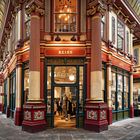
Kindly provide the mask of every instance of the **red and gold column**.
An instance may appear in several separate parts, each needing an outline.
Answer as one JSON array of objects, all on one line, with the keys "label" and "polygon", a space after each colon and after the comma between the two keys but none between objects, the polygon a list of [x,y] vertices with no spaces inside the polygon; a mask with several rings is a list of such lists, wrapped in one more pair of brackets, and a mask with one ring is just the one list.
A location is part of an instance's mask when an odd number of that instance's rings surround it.
[{"label": "red and gold column", "polygon": [[108,128],[107,115],[107,104],[103,102],[102,85],[102,67],[101,48],[101,20],[103,12],[105,12],[105,9],[103,3],[102,5],[100,0],[99,2],[98,0],[96,1],[91,1],[88,5],[88,10],[87,12],[88,16],[91,16],[92,37],[91,54],[91,70],[90,89],[90,98],[86,103],[85,125],[85,129],[90,130],[92,130],[98,132],[109,129]]},{"label": "red and gold column", "polygon": [[40,1],[35,1],[33,0],[28,6],[27,12],[31,13],[30,14],[31,25],[30,29],[31,29],[30,41],[29,64],[29,94],[27,103],[24,106],[24,119],[22,125],[22,129],[29,132],[35,132],[40,131],[46,129],[46,124],[45,117],[46,107],[42,100],[41,101],[40,92],[40,17],[43,12],[43,3]]}]

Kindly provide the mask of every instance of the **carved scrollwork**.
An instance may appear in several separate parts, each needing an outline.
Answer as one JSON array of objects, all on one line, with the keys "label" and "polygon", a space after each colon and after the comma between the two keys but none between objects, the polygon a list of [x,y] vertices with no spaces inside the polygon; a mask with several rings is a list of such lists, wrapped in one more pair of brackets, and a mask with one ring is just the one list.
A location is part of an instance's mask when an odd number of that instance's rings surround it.
[{"label": "carved scrollwork", "polygon": [[39,13],[42,17],[45,13],[45,10],[41,7],[34,3],[31,4],[26,6],[26,14],[29,15],[33,12]]},{"label": "carved scrollwork", "polygon": [[96,3],[93,1],[89,3],[88,6],[87,14],[88,16],[92,16],[96,13],[101,13],[99,14],[104,15],[107,9],[107,8],[103,2],[102,1],[98,1],[98,3]]}]

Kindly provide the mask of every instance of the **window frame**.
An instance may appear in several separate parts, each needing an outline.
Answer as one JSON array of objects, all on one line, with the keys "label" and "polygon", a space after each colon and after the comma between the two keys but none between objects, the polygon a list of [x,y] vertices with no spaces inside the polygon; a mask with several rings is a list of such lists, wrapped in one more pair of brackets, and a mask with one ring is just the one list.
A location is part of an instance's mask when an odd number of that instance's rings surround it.
[{"label": "window frame", "polygon": [[80,10],[79,12],[80,8],[80,2],[77,0],[75,1],[77,1],[76,10],[75,15],[76,13],[76,26],[75,24],[76,28],[76,31],[74,32],[68,32],[70,31],[66,32],[56,32],[55,29],[55,0],[52,0],[51,5],[51,12],[52,10],[51,14],[51,18],[50,22],[51,22],[50,26],[51,30],[49,31],[53,34],[61,34],[59,35],[63,34],[61,35],[66,34],[75,35],[79,33],[80,33]]},{"label": "window frame", "polygon": [[[111,71],[111,75],[112,73],[116,73],[115,74],[116,81],[115,79],[116,83],[116,86],[115,84],[116,91],[113,90],[114,93],[115,91],[115,109],[112,109],[113,112],[118,112],[128,110],[130,109],[130,76],[129,72],[126,71],[117,67],[113,66]],[[118,75],[122,76],[122,92],[121,90],[122,94],[122,103],[121,101],[122,105],[122,108],[120,109],[118,109],[118,103],[117,105],[118,99],[118,92],[120,92],[120,90],[118,88]],[[125,103],[124,105],[124,91],[125,93],[124,86],[124,77],[127,77],[128,79],[128,90],[127,94],[128,92],[128,97],[127,101],[128,103],[128,107],[124,107]],[[112,86],[111,88],[111,97],[112,95]]]},{"label": "window frame", "polygon": [[[125,37],[125,25],[122,21],[118,19],[117,22],[117,49],[124,51],[124,47]],[[123,30],[123,34],[122,36],[120,32],[119,31],[119,27],[118,29],[119,24],[122,25]],[[122,41],[122,46],[120,48],[118,45],[118,36]]]},{"label": "window frame", "polygon": [[[111,17],[111,24],[112,24],[111,32],[112,32],[112,42],[113,44],[116,44],[116,20],[114,16]],[[113,19],[114,19],[114,24],[113,24]],[[113,34],[114,31],[114,34]],[[115,25],[113,26],[113,25]],[[113,28],[114,27],[114,28]]]}]

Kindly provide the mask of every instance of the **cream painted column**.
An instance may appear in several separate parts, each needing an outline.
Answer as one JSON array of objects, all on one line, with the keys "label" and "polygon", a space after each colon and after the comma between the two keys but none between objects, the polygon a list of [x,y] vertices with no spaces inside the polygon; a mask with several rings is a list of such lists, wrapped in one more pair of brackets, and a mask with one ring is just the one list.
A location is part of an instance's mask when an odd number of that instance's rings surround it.
[{"label": "cream painted column", "polygon": [[16,108],[21,108],[21,101],[22,87],[22,63],[18,64],[17,63],[16,74]]},{"label": "cream painted column", "polygon": [[22,97],[21,99],[22,93],[22,84],[23,86],[22,81],[22,63],[20,59],[20,56],[16,57],[18,58],[17,62],[16,71],[16,105],[15,116],[14,120],[15,118],[15,125],[21,125],[22,123],[22,109],[21,105]]}]

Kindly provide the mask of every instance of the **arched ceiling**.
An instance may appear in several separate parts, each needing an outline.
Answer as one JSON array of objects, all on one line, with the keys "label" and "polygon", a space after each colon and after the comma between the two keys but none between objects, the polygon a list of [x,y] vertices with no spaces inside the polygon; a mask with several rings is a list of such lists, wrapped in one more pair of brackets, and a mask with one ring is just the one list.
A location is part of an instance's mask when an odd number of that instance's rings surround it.
[{"label": "arched ceiling", "polygon": [[6,3],[8,0],[0,0],[0,32],[2,27],[3,22],[3,18],[5,9]]},{"label": "arched ceiling", "polygon": [[140,0],[128,0],[129,3],[139,17],[140,19]]}]

